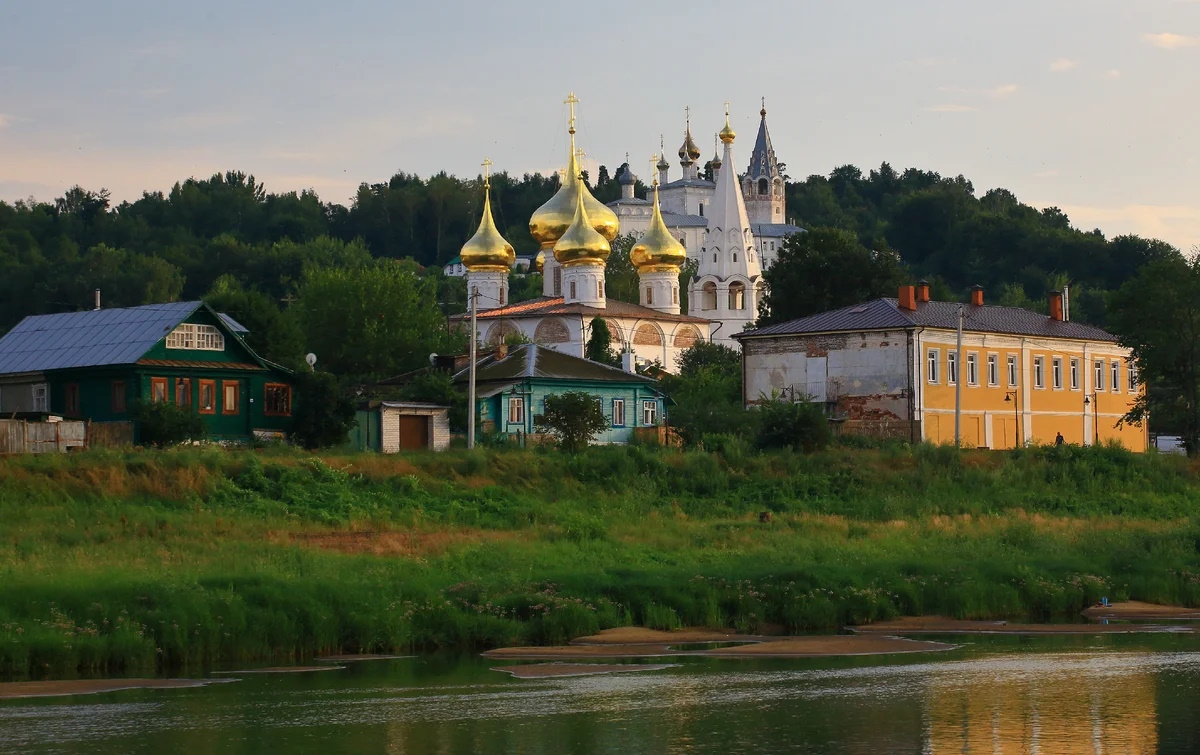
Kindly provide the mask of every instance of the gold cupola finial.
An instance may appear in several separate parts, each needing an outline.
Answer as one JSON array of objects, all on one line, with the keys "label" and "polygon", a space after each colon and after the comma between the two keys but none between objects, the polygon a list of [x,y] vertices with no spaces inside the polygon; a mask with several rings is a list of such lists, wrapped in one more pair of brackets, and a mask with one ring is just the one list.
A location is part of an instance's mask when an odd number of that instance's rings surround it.
[{"label": "gold cupola finial", "polygon": [[690,131],[690,106],[685,106],[685,134],[684,141],[678,152],[682,165],[686,167],[691,165],[700,157],[701,153],[694,141]]},{"label": "gold cupola finial", "polygon": [[576,194],[576,207],[571,224],[554,245],[554,255],[557,262],[565,267],[588,265],[604,266],[611,251],[609,241],[594,228],[593,222],[589,217],[585,204],[585,191]]},{"label": "gold cupola finial", "polygon": [[719,138],[719,134],[714,134],[714,156],[710,162],[710,164],[713,170],[717,170],[721,168],[722,162],[718,145]]},{"label": "gold cupola finial", "polygon": [[483,163],[484,171],[484,191],[483,214],[477,231],[461,248],[460,257],[464,266],[471,272],[490,271],[508,271],[515,262],[515,250],[503,237],[495,226],[490,205],[490,168],[493,163],[486,157]]},{"label": "gold cupola finial", "polygon": [[725,101],[725,125],[719,133],[719,137],[722,142],[726,144],[732,143],[736,137],[736,133],[730,125],[729,116],[729,102]]},{"label": "gold cupola finial", "polygon": [[[686,248],[674,238],[666,226],[661,213],[658,190],[658,181],[656,177],[653,182],[653,205],[652,216],[649,227],[630,251],[630,261],[639,273],[656,272],[671,272],[678,273],[687,260]],[[652,159],[652,165],[657,159],[656,155]]]},{"label": "gold cupola finial", "polygon": [[615,212],[594,198],[581,179],[580,154],[575,143],[576,125],[575,106],[579,101],[572,92],[564,102],[569,105],[569,154],[567,167],[560,187],[553,197],[535,211],[529,222],[530,233],[543,250],[552,249],[572,223],[575,214],[576,194],[582,194],[584,203],[593,228],[608,241],[615,239],[619,232],[619,222]]}]

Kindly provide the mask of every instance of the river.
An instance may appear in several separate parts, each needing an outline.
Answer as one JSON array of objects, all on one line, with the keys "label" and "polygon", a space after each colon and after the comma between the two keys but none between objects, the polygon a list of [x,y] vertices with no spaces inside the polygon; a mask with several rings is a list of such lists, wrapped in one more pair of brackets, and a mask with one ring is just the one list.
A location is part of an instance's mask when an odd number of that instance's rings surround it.
[{"label": "river", "polygon": [[345,669],[314,673],[244,675],[237,681],[192,689],[123,691],[87,696],[0,701],[0,748],[2,752],[106,755],[120,753],[524,753],[533,754],[736,753],[1041,753],[1200,753],[1200,637],[1193,635],[1091,637],[942,637],[963,647],[944,653],[828,659],[751,660],[672,658],[664,671],[519,681],[489,669],[499,663],[472,656],[437,655],[347,664]]}]

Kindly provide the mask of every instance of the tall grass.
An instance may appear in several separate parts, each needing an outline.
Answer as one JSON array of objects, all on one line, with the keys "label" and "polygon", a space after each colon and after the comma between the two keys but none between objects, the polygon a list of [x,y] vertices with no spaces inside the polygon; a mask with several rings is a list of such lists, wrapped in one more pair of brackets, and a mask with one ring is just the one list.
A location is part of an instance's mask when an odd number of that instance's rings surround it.
[{"label": "tall grass", "polygon": [[730,626],[742,631],[826,629],[903,614],[1068,619],[1102,596],[1200,606],[1200,481],[1188,460],[1102,448],[1036,448],[996,454],[931,447],[886,446],[863,449],[836,448],[809,455],[749,453],[736,447],[708,453],[604,446],[571,457],[551,451],[487,450],[388,457],[187,449],[14,457],[0,460],[0,674],[11,676],[201,668],[224,662],[308,657],[315,653],[558,642],[621,624]]}]

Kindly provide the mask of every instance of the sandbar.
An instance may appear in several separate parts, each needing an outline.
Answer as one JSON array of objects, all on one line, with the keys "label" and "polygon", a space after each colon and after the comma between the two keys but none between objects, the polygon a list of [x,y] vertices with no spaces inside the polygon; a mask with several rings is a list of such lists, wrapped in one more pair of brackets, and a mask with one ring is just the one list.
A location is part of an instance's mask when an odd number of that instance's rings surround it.
[{"label": "sandbar", "polygon": [[1041,624],[1011,623],[1004,621],[985,621],[963,620],[932,616],[920,617],[905,617],[889,621],[846,627],[850,631],[860,634],[891,634],[900,635],[923,634],[1001,634],[1024,635],[1054,635],[1077,634],[1083,635],[1170,632],[1190,631],[1182,627],[1145,624]]},{"label": "sandbar", "polygon": [[630,644],[628,645],[598,645],[534,646],[499,648],[482,653],[483,657],[496,658],[551,659],[564,658],[570,659],[579,658],[626,658],[666,656],[683,654],[677,651],[672,651],[666,644]]},{"label": "sandbar", "polygon": [[268,667],[253,669],[246,669],[231,671],[215,671],[214,674],[273,674],[296,673],[317,672],[339,670],[347,667],[339,665],[323,665],[321,666],[290,666]]},{"label": "sandbar", "polygon": [[543,664],[516,665],[493,667],[492,671],[507,673],[518,679],[532,679],[581,676],[661,670],[672,667],[672,664],[574,664],[549,663]]},{"label": "sandbar", "polygon": [[172,689],[201,687],[209,684],[238,681],[234,679],[208,680],[204,679],[100,679],[8,682],[0,683],[0,699],[6,699],[93,694],[135,689]]},{"label": "sandbar", "polygon": [[701,655],[712,657],[768,657],[865,655],[943,651],[957,649],[956,645],[935,642],[912,640],[896,637],[861,635],[835,635],[831,636],[806,636],[792,637],[705,651]]},{"label": "sandbar", "polygon": [[320,662],[334,662],[336,663],[403,659],[416,657],[411,655],[364,654],[335,654],[314,658],[314,660]]},{"label": "sandbar", "polygon": [[1093,620],[1110,619],[1135,620],[1200,620],[1200,609],[1155,604],[1138,601],[1125,601],[1104,606],[1094,606],[1082,611],[1083,615]]},{"label": "sandbar", "polygon": [[741,635],[720,630],[700,628],[687,628],[669,631],[657,630],[633,626],[608,629],[594,635],[573,639],[571,645],[618,645],[641,644],[677,644],[723,642],[757,642],[768,638],[760,635]]}]

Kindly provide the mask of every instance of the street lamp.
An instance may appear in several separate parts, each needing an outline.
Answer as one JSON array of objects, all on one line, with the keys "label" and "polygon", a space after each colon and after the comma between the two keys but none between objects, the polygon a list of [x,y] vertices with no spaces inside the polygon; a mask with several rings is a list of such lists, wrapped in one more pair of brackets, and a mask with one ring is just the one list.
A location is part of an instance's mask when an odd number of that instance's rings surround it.
[{"label": "street lamp", "polygon": [[1086,407],[1092,406],[1093,412],[1093,424],[1094,436],[1093,445],[1098,445],[1098,393],[1094,392],[1091,394],[1085,395],[1083,403],[1086,411]]},{"label": "street lamp", "polygon": [[1020,446],[1019,439],[1019,422],[1018,407],[1016,399],[1017,395],[1017,391],[1006,391],[1005,400],[1006,403],[1010,402],[1013,403],[1014,413],[1014,450]]}]

